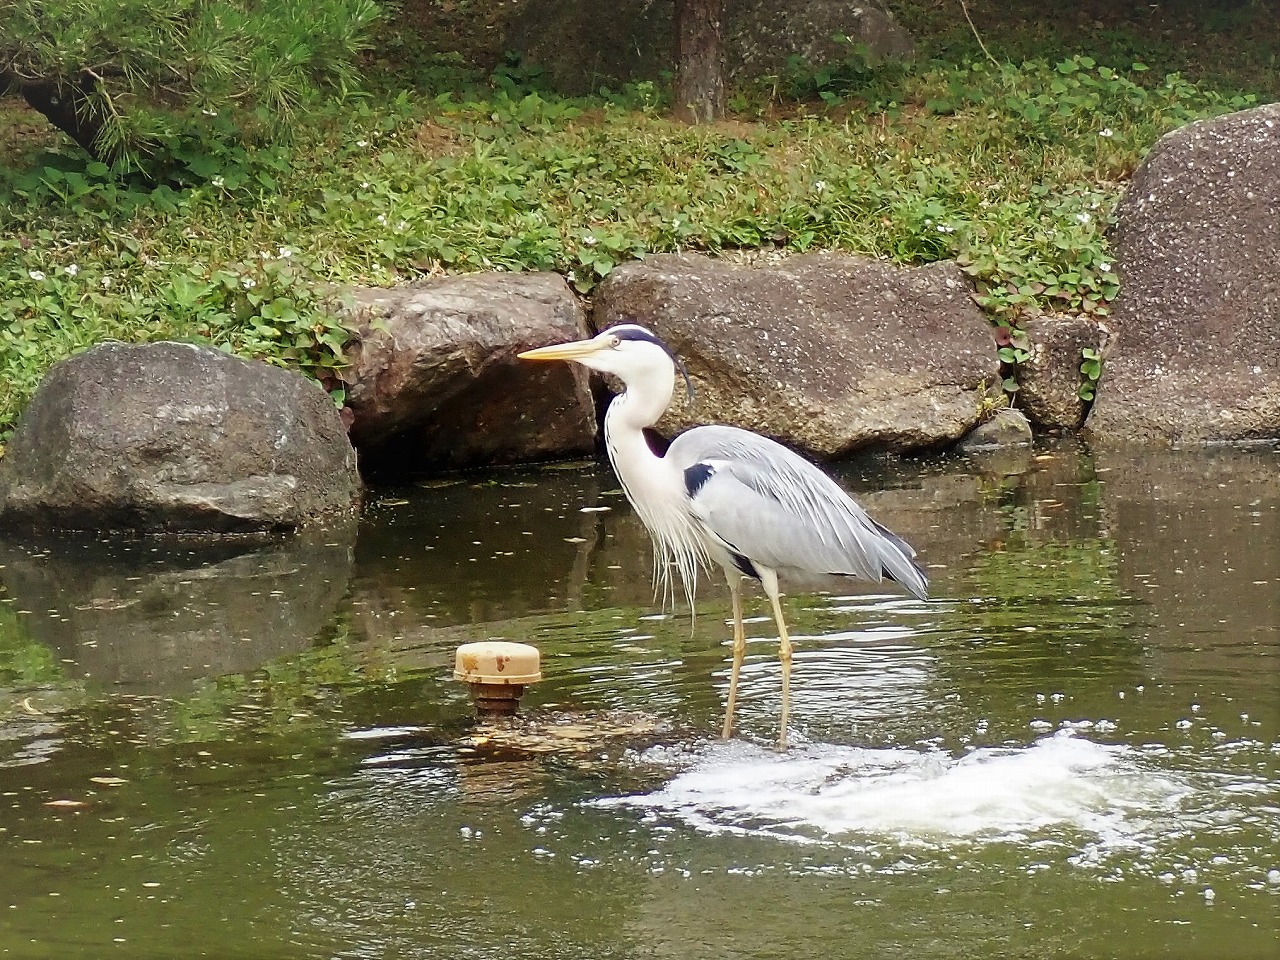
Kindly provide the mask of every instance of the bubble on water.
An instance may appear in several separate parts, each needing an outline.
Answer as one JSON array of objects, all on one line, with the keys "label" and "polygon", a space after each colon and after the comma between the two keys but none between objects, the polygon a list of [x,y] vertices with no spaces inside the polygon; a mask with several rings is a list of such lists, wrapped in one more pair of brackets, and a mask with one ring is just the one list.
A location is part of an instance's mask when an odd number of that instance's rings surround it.
[{"label": "bubble on water", "polygon": [[841,843],[871,836],[933,847],[959,842],[989,842],[1024,838],[1050,828],[1085,831],[1112,846],[1130,843],[1161,813],[1173,814],[1190,787],[1176,775],[1155,771],[1130,747],[1097,743],[1062,730],[1024,747],[976,747],[958,758],[938,749],[872,748],[811,744],[782,753],[745,742],[714,743],[693,751],[652,750],[637,758],[644,762],[678,768],[672,780],[650,793],[599,800],[601,806],[636,808],[655,816],[673,816],[705,832],[780,837],[802,843]]}]

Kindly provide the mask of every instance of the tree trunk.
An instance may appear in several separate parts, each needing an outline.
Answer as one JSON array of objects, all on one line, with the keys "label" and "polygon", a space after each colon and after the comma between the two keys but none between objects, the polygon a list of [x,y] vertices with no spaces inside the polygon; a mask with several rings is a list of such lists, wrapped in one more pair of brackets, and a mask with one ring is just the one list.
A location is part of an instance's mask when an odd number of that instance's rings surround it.
[{"label": "tree trunk", "polygon": [[107,161],[111,158],[103,155],[97,143],[102,127],[101,123],[85,112],[77,109],[77,100],[87,94],[92,85],[92,81],[83,81],[78,90],[75,86],[51,81],[37,82],[18,82],[17,87],[18,91],[32,108],[42,114],[55,126],[67,134],[94,159]]},{"label": "tree trunk", "polygon": [[695,123],[715,121],[725,113],[725,97],[721,66],[720,35],[724,0],[675,0],[677,74],[675,113],[677,117]]}]

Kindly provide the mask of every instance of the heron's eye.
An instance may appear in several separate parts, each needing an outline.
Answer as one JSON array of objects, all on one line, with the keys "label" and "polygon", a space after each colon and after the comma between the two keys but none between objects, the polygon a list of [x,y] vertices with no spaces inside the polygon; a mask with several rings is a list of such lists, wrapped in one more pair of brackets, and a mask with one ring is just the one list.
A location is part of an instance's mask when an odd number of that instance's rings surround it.
[{"label": "heron's eye", "polygon": [[620,337],[614,335],[609,338],[609,344],[611,348],[617,348],[620,344],[622,342]]}]

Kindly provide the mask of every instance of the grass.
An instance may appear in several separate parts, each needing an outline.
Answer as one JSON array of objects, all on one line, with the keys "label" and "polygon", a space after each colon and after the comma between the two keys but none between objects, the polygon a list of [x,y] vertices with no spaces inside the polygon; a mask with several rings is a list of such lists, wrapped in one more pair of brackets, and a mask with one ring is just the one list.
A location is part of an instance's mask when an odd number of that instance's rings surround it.
[{"label": "grass", "polygon": [[[216,117],[207,142],[174,146],[164,186],[120,181],[82,157],[11,101],[0,108],[0,441],[52,362],[102,340],[192,339],[302,370],[341,396],[342,347],[350,337],[333,292],[348,284],[392,284],[449,272],[492,269],[561,271],[583,295],[622,261],[655,252],[769,246],[790,250],[841,249],[914,264],[955,257],[971,275],[992,321],[1009,326],[1038,311],[1105,313],[1118,290],[1104,231],[1124,181],[1156,138],[1187,121],[1249,105],[1238,83],[1212,84],[1081,54],[995,64],[939,33],[933,60],[871,69],[851,58],[848,70],[797,68],[790,77],[735,94],[736,119],[700,128],[665,120],[663,88],[641,83],[606,97],[571,101],[541,91],[515,67],[485,77],[449,58],[401,59],[375,69],[370,97],[311,107],[290,142],[246,147],[224,136]],[[778,91],[807,91],[812,99],[796,100]]]}]

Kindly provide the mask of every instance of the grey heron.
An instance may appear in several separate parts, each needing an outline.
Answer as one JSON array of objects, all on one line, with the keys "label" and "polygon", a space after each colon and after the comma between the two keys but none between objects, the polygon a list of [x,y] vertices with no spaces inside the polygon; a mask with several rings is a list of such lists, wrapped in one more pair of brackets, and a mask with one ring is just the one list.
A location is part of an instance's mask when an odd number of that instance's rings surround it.
[{"label": "grey heron", "polygon": [[611,401],[603,421],[607,453],[625,493],[650,534],[654,546],[655,578],[665,593],[671,594],[671,566],[678,571],[686,597],[693,603],[699,569],[721,568],[728,582],[733,613],[733,656],[723,736],[730,737],[745,646],[741,585],[743,576],[758,580],[769,599],[779,635],[782,676],[779,748],[786,748],[792,649],[780,602],[780,585],[814,586],[851,578],[874,582],[892,579],[918,599],[926,599],[928,580],[911,545],[872,519],[836,482],[816,466],[779,442],[743,429],[724,425],[695,426],[677,436],[662,455],[653,451],[644,432],[659,420],[672,399],[677,368],[685,372],[672,350],[645,327],[624,322],[591,338],[520,352],[522,360],[569,360],[620,379],[626,389]]}]

